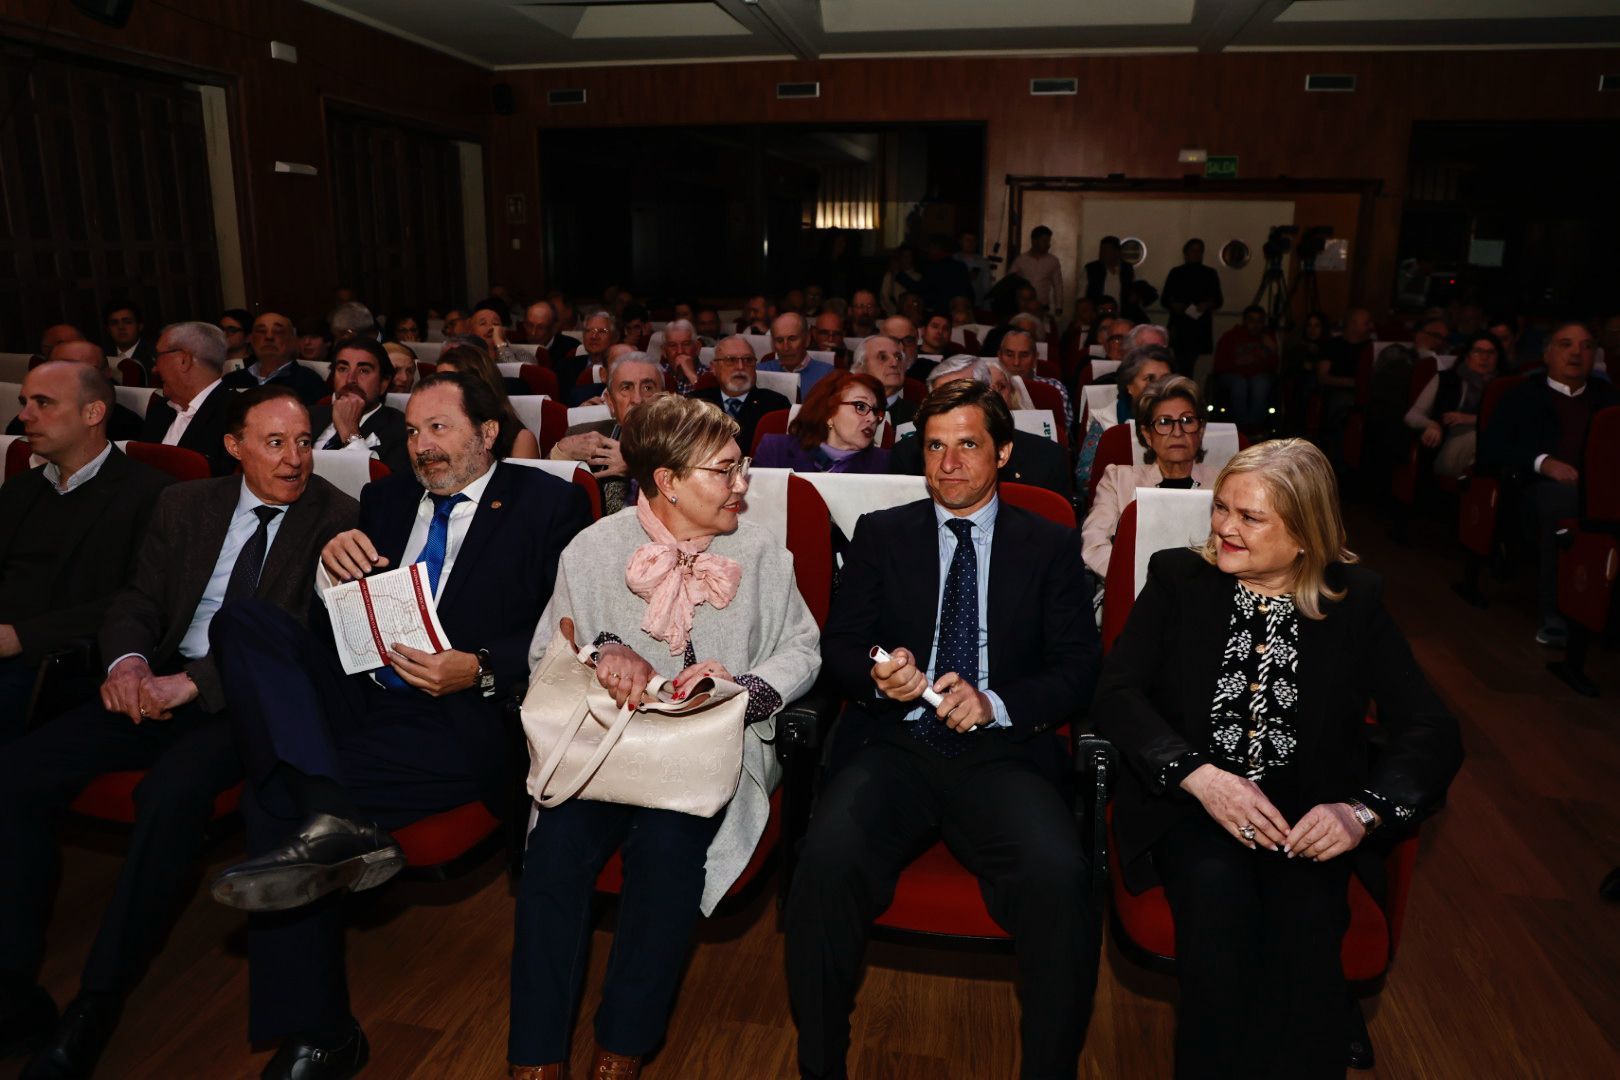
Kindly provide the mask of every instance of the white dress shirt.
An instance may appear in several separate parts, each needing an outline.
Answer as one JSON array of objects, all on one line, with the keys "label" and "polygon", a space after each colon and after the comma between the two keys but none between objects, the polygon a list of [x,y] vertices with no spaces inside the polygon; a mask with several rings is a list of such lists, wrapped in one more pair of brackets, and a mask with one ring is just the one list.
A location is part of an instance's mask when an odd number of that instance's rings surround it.
[{"label": "white dress shirt", "polygon": [[55,462],[47,462],[42,471],[44,477],[58,494],[65,495],[92,479],[98,472],[112,452],[112,445],[109,441],[97,456],[77,471],[63,484],[61,480],[61,470]]},{"label": "white dress shirt", "polygon": [[221,379],[215,380],[196,394],[184,409],[179,409],[173,402],[169,403],[171,407],[177,409],[177,414],[161,441],[164,445],[177,446],[204,401],[221,385]]},{"label": "white dress shirt", "polygon": [[[483,475],[466,486],[461,492],[468,500],[454,506],[451,511],[446,542],[446,551],[435,596],[439,595],[450,577],[460,548],[469,530],[473,518],[494,471],[493,465]],[[405,547],[402,565],[408,565],[421,560],[436,505],[426,490],[420,500],[415,521]]]},{"label": "white dress shirt", "polygon": [[[362,450],[369,451],[369,455],[374,458],[378,456],[374,450],[380,445],[380,438],[373,432],[355,440],[346,441],[334,449],[343,450]],[[312,446],[317,449],[327,449],[327,443],[338,435],[334,423],[329,423],[315,439]],[[384,406],[380,401],[376,406],[362,414],[356,424],[357,432]]]}]

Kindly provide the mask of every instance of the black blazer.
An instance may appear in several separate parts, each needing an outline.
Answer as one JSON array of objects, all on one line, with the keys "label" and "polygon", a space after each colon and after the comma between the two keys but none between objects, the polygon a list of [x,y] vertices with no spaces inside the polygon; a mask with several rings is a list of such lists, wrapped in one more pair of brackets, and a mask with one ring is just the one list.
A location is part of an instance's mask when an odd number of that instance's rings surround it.
[{"label": "black blazer", "polygon": [[[236,470],[238,463],[224,448],[225,412],[233,390],[223,382],[211,392],[181,437],[179,446],[202,454],[209,461],[212,475],[216,477],[227,476]],[[152,395],[138,441],[161,443],[178,412],[160,393]]]},{"label": "black blazer", "polygon": [[[988,598],[989,686],[1002,698],[1013,727],[980,733],[1050,759],[1056,740],[1031,738],[1079,715],[1091,699],[1099,669],[1100,647],[1074,532],[1002,501],[992,543]],[[916,705],[875,697],[868,652],[873,645],[908,648],[925,669],[931,657],[940,586],[937,526],[933,500],[922,500],[861,516],[847,553],[840,582],[822,638],[823,668],[849,703],[844,720],[867,726],[895,722]]]},{"label": "black blazer", "polygon": [[550,344],[546,347],[554,370],[560,370],[560,365],[571,356],[576,349],[580,347],[581,341],[574,337],[560,332],[555,334]]},{"label": "black blazer", "polygon": [[[359,431],[364,436],[376,435],[380,443],[375,448],[376,457],[394,473],[410,473],[411,469],[408,450],[405,418],[400,411],[384,404],[360,425]],[[328,404],[313,407],[310,411],[312,436],[318,438],[332,422],[332,407]]]},{"label": "black blazer", "polygon": [[[1549,387],[1544,371],[1536,371],[1503,395],[1481,437],[1478,456],[1482,465],[1510,468],[1527,475],[1533,470],[1535,458],[1543,454],[1553,454],[1559,446],[1559,422],[1554,390]],[[1590,377],[1583,392],[1591,415],[1604,408],[1620,404],[1620,393],[1608,380]],[[1564,462],[1577,469],[1584,469],[1584,461]]]},{"label": "black blazer", "polygon": [[[1298,684],[1300,701],[1293,720],[1301,742],[1295,762],[1299,787],[1306,804],[1357,800],[1365,788],[1422,815],[1438,809],[1463,757],[1458,725],[1433,690],[1382,602],[1382,578],[1360,565],[1333,564],[1328,584],[1347,593],[1342,601],[1327,601],[1322,620],[1300,617]],[[1116,744],[1127,767],[1120,772],[1114,803],[1114,827],[1122,860],[1133,889],[1152,883],[1151,868],[1138,862],[1161,835],[1187,815],[1205,813],[1198,802],[1178,788],[1165,792],[1156,783],[1165,766],[1189,751],[1211,749],[1210,709],[1229,632],[1236,581],[1189,549],[1169,549],[1152,556],[1147,582],[1105,665],[1092,713],[1096,731]],[[1369,700],[1378,703],[1378,725],[1365,723]],[[1375,737],[1383,743],[1374,763],[1370,750]]]},{"label": "black blazer", "polygon": [[[0,611],[0,621],[14,624],[27,663],[36,665],[43,656],[79,640],[94,640],[114,595],[126,584],[135,566],[135,556],[160,492],[173,482],[167,474],[130,459],[114,446],[98,472],[77,491],[94,497],[71,527],[54,538],[55,559],[40,583],[41,594],[52,598],[48,608],[37,611]],[[59,498],[43,475],[43,465],[13,477],[0,488],[0,580],[5,577],[14,543],[29,528],[31,511],[43,499]]]},{"label": "black blazer", "polygon": [[[331,392],[327,381],[316,372],[294,359],[285,364],[264,386],[273,383],[286,385],[294,391],[308,409]],[[234,390],[248,390],[261,385],[258,379],[244,367],[224,376],[224,387]]]},{"label": "black blazer", "polygon": [[[1085,296],[1094,299],[1099,299],[1105,295],[1110,295],[1106,291],[1107,269],[1100,258],[1086,263],[1083,269],[1086,279]],[[1134,280],[1134,268],[1122,259],[1117,268],[1117,276],[1119,283],[1118,295],[1114,297],[1122,306],[1126,303],[1127,295]]]},{"label": "black blazer", "polygon": [[887,410],[887,417],[892,426],[912,422],[917,414],[918,404],[901,397],[894,402]]},{"label": "black blazer", "polygon": [[[757,424],[760,418],[770,412],[790,409],[790,403],[786,397],[777,392],[756,386],[746,397],[737,420],[740,428],[738,439],[740,448],[745,455],[750,453]],[[719,387],[710,387],[692,392],[689,396],[698,400],[707,401],[723,409],[722,393]]]},{"label": "black blazer", "polygon": [[[1044,488],[1067,497],[1071,495],[1071,477],[1067,455],[1062,446],[1053,440],[1028,432],[1015,430],[1012,453],[1006,465],[999,470],[999,479],[1003,482],[1016,482]],[[920,434],[897,441],[890,454],[890,471],[895,474],[924,475]]]},{"label": "black blazer", "polygon": [[[98,639],[105,663],[132,652],[144,656],[155,672],[184,669],[197,685],[202,709],[215,713],[224,706],[223,688],[211,655],[183,661],[178,651],[214,570],[244,481],[236,476],[173,484],[160,494],[128,586],[113,599]],[[255,595],[303,621],[311,604],[316,563],[321,549],[332,536],[354,526],[358,507],[354,500],[318,476],[311,476],[303,496],[288,508],[268,552]]]},{"label": "black blazer", "polygon": [[[500,791],[508,748],[500,717],[509,692],[528,684],[528,650],[541,615],[550,599],[561,551],[591,521],[588,499],[575,485],[529,467],[497,463],[447,578],[441,585],[436,607],[451,647],[463,651],[487,650],[500,692],[486,699],[475,687],[435,700],[458,718],[458,728],[465,732],[471,764],[491,785],[484,797],[495,805],[510,793]],[[368,485],[362,490],[358,528],[368,536],[391,570],[401,565],[424,490],[408,471]],[[315,605],[317,627],[325,623],[324,607]]]}]

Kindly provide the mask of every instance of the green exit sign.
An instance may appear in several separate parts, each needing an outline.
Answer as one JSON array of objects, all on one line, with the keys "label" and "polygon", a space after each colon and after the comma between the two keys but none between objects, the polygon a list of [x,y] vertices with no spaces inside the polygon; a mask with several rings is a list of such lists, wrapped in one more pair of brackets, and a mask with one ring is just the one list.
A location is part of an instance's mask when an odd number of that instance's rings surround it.
[{"label": "green exit sign", "polygon": [[1235,154],[1231,156],[1211,156],[1206,159],[1205,178],[1212,179],[1236,179],[1238,175],[1238,158]]}]

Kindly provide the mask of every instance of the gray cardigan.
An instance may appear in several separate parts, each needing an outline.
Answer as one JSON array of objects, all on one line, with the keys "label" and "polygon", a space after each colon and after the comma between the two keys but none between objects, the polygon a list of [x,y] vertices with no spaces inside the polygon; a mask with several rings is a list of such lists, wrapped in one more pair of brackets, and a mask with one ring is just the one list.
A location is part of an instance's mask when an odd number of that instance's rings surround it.
[{"label": "gray cardigan", "polygon": [[[791,554],[764,528],[742,521],[734,533],[715,537],[708,551],[736,560],[744,570],[737,595],[724,610],[704,604],[695,610],[691,639],[698,661],[716,660],[734,676],[749,674],[769,684],[786,704],[810,689],[820,669],[819,629],[796,587]],[[531,671],[535,671],[562,617],[574,619],[577,644],[593,643],[604,631],[617,637],[667,679],[684,669],[683,657],[641,630],[646,603],[628,589],[624,574],[634,550],[649,541],[630,506],[580,532],[562,554],[552,595],[529,650]],[[707,856],[702,911],[709,915],[747,864],[767,823],[770,796],[782,774],[774,753],[775,715],[749,726],[744,739],[743,776]]]}]

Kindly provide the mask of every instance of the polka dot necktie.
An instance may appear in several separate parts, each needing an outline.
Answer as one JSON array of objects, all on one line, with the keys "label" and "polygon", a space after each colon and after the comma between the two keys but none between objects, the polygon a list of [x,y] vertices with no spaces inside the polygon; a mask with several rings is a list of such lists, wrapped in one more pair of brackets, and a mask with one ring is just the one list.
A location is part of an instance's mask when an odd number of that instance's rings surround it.
[{"label": "polka dot necktie", "polygon": [[739,419],[743,403],[741,399],[728,397],[725,401],[725,411],[734,419]]},{"label": "polka dot necktie", "polygon": [[[948,569],[939,615],[939,627],[933,666],[936,678],[954,671],[971,686],[978,686],[979,627],[977,554],[972,539],[973,522],[964,518],[953,518],[944,524],[956,536],[956,547]],[[970,736],[950,729],[931,710],[908,725],[915,737],[945,757],[957,757],[970,746]]]}]

